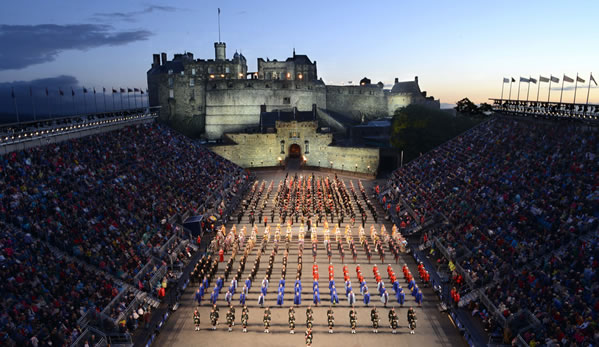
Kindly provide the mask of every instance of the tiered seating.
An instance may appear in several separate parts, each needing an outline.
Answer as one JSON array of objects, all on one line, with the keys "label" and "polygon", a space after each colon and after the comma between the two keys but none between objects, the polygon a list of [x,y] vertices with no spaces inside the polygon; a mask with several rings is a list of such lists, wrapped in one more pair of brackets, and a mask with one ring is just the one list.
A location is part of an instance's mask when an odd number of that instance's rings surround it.
[{"label": "tiered seating", "polygon": [[[249,177],[244,170],[182,136],[154,123],[127,127],[100,135],[85,137],[0,156],[0,220],[15,229],[17,239],[27,232],[40,241],[40,254],[33,255],[52,257],[43,249],[46,242],[61,251],[151,294],[155,294],[160,280],[150,283],[155,274],[164,274],[158,269],[171,261],[181,266],[190,259],[190,250],[173,237],[177,233],[170,217],[176,214],[213,212],[222,214]],[[57,323],[68,319],[67,330],[74,328],[73,324],[85,309],[92,306],[102,311],[114,294],[101,291],[104,285],[114,289],[114,283],[98,275],[92,276],[79,267],[62,260],[49,259],[47,265],[61,264],[64,270],[73,266],[73,275],[60,273],[61,279],[49,287],[57,287],[75,297],[76,306],[65,305],[50,311]],[[30,297],[24,301],[29,305],[40,296],[27,289],[18,294]],[[26,312],[27,306],[15,306],[15,319]],[[119,306],[111,308],[107,316],[113,318],[119,317]],[[7,307],[13,298],[3,296],[2,304]],[[9,326],[7,318],[3,324],[14,335],[15,326]],[[55,305],[62,304],[62,299],[52,297]],[[126,299],[131,303],[136,293],[132,292]],[[147,267],[147,272],[139,273],[150,262],[156,265]],[[31,336],[34,330],[27,328],[25,336]],[[62,330],[63,340],[69,337]],[[154,257],[158,257],[160,262],[154,263]],[[59,271],[60,266],[49,270]],[[79,292],[71,291],[74,285]],[[175,239],[176,243],[166,243]],[[8,286],[14,283],[2,283]]]},{"label": "tiered seating", "polygon": [[[544,317],[543,312],[561,312],[562,318],[576,315],[597,320],[597,312],[573,304],[580,300],[575,297],[566,298],[556,287],[562,281],[577,281],[577,272],[557,277],[548,262],[556,256],[552,253],[561,246],[577,242],[577,238],[597,230],[599,213],[599,177],[597,129],[584,127],[579,124],[549,123],[508,119],[492,119],[411,162],[395,172],[382,191],[386,193],[384,198],[394,204],[406,203],[430,219],[440,218],[449,224],[435,226],[430,236],[438,238],[466,271],[477,287],[492,286],[485,292],[507,317],[526,308],[540,319]],[[571,327],[561,334],[551,334],[546,337],[574,341],[576,329]],[[590,295],[586,303],[592,307],[598,302],[597,295]],[[591,255],[585,251],[580,261],[587,266]],[[554,294],[568,304],[552,302]],[[547,329],[551,326],[550,320],[542,320]],[[587,289],[592,293],[598,288],[592,286]]]},{"label": "tiered seating", "polygon": [[44,243],[26,234],[11,230],[8,226],[2,225],[0,229],[0,243],[3,280],[0,284],[2,296],[0,322],[0,339],[3,345],[9,345],[13,342],[20,346],[27,345],[29,340],[34,337],[42,344],[49,342],[56,346],[68,344],[75,340],[81,331],[76,322],[87,310],[95,310],[99,313],[119,292],[119,287],[108,277],[89,271],[75,263],[53,253]]}]

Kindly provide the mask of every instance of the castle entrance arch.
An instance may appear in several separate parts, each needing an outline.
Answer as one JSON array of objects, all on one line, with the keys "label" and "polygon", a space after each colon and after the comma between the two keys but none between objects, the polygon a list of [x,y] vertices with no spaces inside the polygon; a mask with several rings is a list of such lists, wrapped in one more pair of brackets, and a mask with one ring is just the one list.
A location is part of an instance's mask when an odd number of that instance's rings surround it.
[{"label": "castle entrance arch", "polygon": [[300,158],[302,153],[301,152],[301,147],[297,144],[291,144],[289,147],[288,154],[289,152],[289,158]]}]

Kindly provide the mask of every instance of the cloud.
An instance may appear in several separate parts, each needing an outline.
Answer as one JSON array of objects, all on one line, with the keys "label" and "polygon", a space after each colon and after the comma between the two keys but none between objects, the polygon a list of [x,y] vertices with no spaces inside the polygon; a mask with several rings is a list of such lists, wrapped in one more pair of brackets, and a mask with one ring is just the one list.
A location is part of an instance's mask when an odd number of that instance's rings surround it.
[{"label": "cloud", "polygon": [[[585,83],[578,83],[578,85],[577,89],[579,90],[584,89],[588,89],[588,81]],[[566,91],[572,91],[576,88],[575,87],[574,85],[570,86],[564,86],[563,90]],[[561,91],[561,86],[557,87],[553,87],[553,85],[551,89],[553,91]],[[599,86],[597,86],[593,84],[591,84],[591,89],[599,88]]]},{"label": "cloud", "polygon": [[135,21],[138,16],[155,12],[172,12],[177,11],[177,8],[170,6],[150,5],[138,11],[122,12],[96,13],[91,17],[95,20],[100,21],[113,21],[117,20],[130,21]]},{"label": "cloud", "polygon": [[102,46],[113,46],[124,45],[135,41],[146,40],[152,35],[148,30],[124,31],[114,31],[111,26],[92,24],[59,25],[51,24],[41,24],[39,25],[0,25],[0,47],[7,48],[0,51],[0,70],[19,69],[38,64],[54,61],[59,53],[66,50],[85,50]]}]

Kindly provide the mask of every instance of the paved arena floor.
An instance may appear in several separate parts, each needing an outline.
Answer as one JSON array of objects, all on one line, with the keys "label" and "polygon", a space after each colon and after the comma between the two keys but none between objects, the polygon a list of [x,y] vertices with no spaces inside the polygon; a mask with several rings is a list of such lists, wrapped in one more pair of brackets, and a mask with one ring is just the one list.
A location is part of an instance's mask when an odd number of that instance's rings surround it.
[{"label": "paved arena floor", "polygon": [[[387,265],[390,261],[402,288],[407,289],[401,268],[406,262],[414,277],[418,278],[417,267],[412,257],[403,253],[397,265],[388,249],[386,263],[382,265],[375,251],[370,265],[358,241],[358,221],[352,231],[359,255],[355,265],[347,247],[345,260],[348,267],[356,298],[358,325],[357,334],[351,334],[348,303],[345,294],[341,259],[335,246],[332,259],[340,303],[334,308],[335,324],[333,335],[328,333],[327,318],[330,297],[328,287],[328,261],[324,247],[320,244],[316,262],[319,266],[321,303],[318,307],[312,306],[314,311],[313,346],[466,346],[464,339],[445,313],[440,313],[437,307],[439,302],[431,288],[423,288],[424,298],[422,307],[417,306],[412,295],[406,292],[406,303],[402,308],[397,302],[386,272]],[[257,300],[272,248],[272,238],[261,259],[261,265],[246,301],[249,311],[248,332],[243,334],[241,324],[241,306],[239,302],[239,292],[253,265],[259,242],[247,260],[246,268],[239,283],[239,287],[232,301],[236,309],[236,324],[229,333],[226,323],[227,306],[224,298],[231,276],[217,299],[220,310],[219,324],[216,330],[212,330],[209,317],[210,307],[209,301],[211,288],[207,290],[199,310],[201,317],[201,331],[195,331],[192,316],[197,305],[193,298],[198,283],[190,284],[183,295],[179,309],[174,312],[161,330],[153,345],[158,346],[300,346],[305,345],[304,335],[306,328],[305,310],[312,302],[312,266],[313,262],[310,239],[306,236],[302,275],[302,304],[295,308],[296,324],[295,334],[290,334],[288,326],[288,310],[293,301],[293,285],[296,276],[297,258],[297,234],[295,234],[289,252],[286,279],[285,303],[281,308],[276,305],[277,289],[284,249],[281,245],[275,260],[266,301],[272,312],[270,333],[264,333],[262,318],[265,310],[259,307]],[[389,292],[389,304],[386,310],[380,302],[372,269],[376,263]],[[371,295],[370,307],[364,307],[355,270],[357,263],[361,265],[362,272],[369,286]],[[284,179],[285,172],[281,171],[257,172],[259,182],[266,181],[266,186],[274,180],[273,197],[280,180]],[[410,335],[407,325],[407,309],[414,306],[417,317],[417,327],[414,335]],[[391,333],[388,317],[389,307],[395,307],[399,320],[399,328],[396,335]],[[377,306],[380,319],[378,334],[373,333],[369,313],[373,305]],[[349,190],[350,179],[358,190],[358,178],[341,176]],[[225,257],[225,262],[219,264],[217,276],[223,273],[230,251]],[[373,185],[373,181],[361,181],[367,191]],[[373,221],[370,217],[364,228],[368,234]],[[236,272],[240,255],[237,255],[232,273]],[[297,171],[298,175],[310,175],[308,171]],[[391,232],[391,223],[384,223],[387,231]],[[247,224],[247,216],[237,228]],[[263,225],[258,227],[260,236],[264,230]],[[316,173],[317,176],[327,176],[327,173]],[[322,235],[322,228],[318,227],[318,235]],[[293,233],[300,227],[295,223]],[[382,211],[375,201],[380,216]],[[374,224],[378,231],[381,224]],[[227,225],[227,231],[233,225]]]}]

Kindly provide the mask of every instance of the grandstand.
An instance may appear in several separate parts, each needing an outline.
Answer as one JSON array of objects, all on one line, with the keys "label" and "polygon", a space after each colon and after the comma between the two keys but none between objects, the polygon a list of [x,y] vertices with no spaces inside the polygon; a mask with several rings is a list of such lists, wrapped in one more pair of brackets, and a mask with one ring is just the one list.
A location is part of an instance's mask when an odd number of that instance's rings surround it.
[{"label": "grandstand", "polygon": [[[596,327],[599,305],[599,295],[596,277],[598,248],[597,237],[599,210],[598,179],[599,175],[597,127],[583,123],[496,116],[395,171],[379,196],[394,205],[406,206],[425,215],[423,222],[428,226],[422,234],[420,253],[429,255],[430,262],[450,278],[452,293],[444,293],[460,307],[480,317],[487,330],[509,344],[512,340],[523,345],[562,345],[596,343],[599,333]],[[402,215],[390,210],[397,222],[401,222]]]},{"label": "grandstand", "polygon": [[[280,170],[251,173],[155,121],[152,109],[123,114],[109,114],[6,126],[0,129],[0,263],[2,270],[0,345],[13,346],[193,345],[205,339],[222,346],[258,338],[262,345],[296,345],[303,342],[304,310],[315,299],[314,281],[319,285],[321,305],[315,309],[315,345],[396,344],[403,345],[590,345],[599,342],[599,287],[597,277],[599,250],[599,146],[596,125],[581,122],[497,115],[394,171],[386,181],[361,181],[358,177]],[[224,328],[228,284],[237,275],[239,286],[233,297],[240,326],[240,290],[253,272],[253,285],[246,300],[251,311],[248,336],[237,325],[231,334]],[[264,303],[273,308],[273,335],[262,334],[262,310],[257,303],[262,279],[273,275]],[[370,333],[370,311],[360,287],[362,272],[381,317],[381,333]],[[336,326],[334,335],[326,335],[324,313],[334,295],[325,274],[336,280],[339,302],[335,307]],[[380,297],[385,290],[389,295],[389,305],[399,310],[400,335],[391,335]],[[209,331],[210,299],[219,277],[226,279],[214,301],[221,307],[221,323],[215,332]],[[298,335],[288,335],[287,309],[295,299],[294,280],[304,281],[296,311]],[[349,333],[347,279],[353,283],[358,313],[358,335]],[[403,287],[417,285],[425,296],[422,306],[408,293],[405,306],[398,301],[395,279]],[[404,314],[407,306],[416,306],[419,324],[415,335],[408,335]],[[195,234],[183,226],[190,216],[200,216],[201,233]],[[212,274],[200,305],[194,294],[208,271]],[[202,317],[201,332],[193,331],[192,312],[198,306]],[[288,276],[281,293],[286,304],[277,307],[277,283]],[[314,274],[313,264],[319,266],[322,278]]]}]

